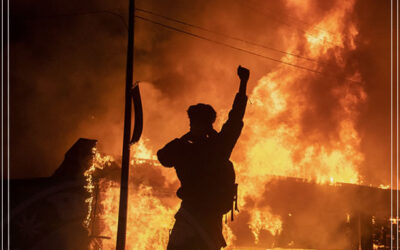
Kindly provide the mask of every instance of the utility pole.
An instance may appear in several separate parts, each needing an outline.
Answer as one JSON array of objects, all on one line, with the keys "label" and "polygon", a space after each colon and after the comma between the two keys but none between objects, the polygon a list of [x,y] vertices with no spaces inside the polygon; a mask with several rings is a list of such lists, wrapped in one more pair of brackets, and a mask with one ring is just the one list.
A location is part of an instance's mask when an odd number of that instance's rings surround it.
[{"label": "utility pole", "polygon": [[[133,75],[134,44],[134,20],[135,0],[129,0],[129,10],[128,33],[127,55],[126,74],[125,104],[124,132],[123,139],[122,166],[121,172],[120,193],[120,199],[118,221],[117,241],[116,246],[116,250],[125,250],[127,216],[128,190],[130,148],[131,115],[132,109],[132,98],[136,98],[133,94],[139,95],[139,89],[137,85],[134,89],[132,89]],[[136,122],[136,109],[135,112],[135,124]],[[139,96],[139,103],[140,101],[140,94]],[[136,102],[135,104],[135,110],[136,108]],[[140,129],[140,135],[141,133],[141,127]]]}]

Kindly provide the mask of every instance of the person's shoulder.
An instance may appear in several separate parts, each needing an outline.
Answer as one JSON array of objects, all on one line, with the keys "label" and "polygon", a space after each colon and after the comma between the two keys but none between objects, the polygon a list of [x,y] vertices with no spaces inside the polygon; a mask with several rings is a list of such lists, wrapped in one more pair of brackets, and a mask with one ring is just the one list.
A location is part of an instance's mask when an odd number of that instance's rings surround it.
[{"label": "person's shoulder", "polygon": [[193,141],[192,134],[191,136],[190,132],[187,133],[182,136],[183,137],[178,138],[179,142],[183,144],[189,143],[190,145]]}]

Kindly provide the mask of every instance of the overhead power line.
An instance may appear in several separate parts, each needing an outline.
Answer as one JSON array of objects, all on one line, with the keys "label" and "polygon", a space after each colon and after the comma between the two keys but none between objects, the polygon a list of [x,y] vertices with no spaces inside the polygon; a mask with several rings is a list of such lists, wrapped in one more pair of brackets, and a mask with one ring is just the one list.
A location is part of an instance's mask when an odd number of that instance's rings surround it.
[{"label": "overhead power line", "polygon": [[[263,55],[241,48],[213,39],[200,35],[196,34],[165,24],[147,18],[140,16],[136,15],[134,17],[163,27],[178,32],[200,39],[208,41],[219,45],[239,51],[245,53],[272,61],[294,67],[300,69],[319,74],[334,78],[339,78],[333,75],[329,75],[323,72],[305,67],[303,66],[287,62],[267,56]],[[69,13],[59,14],[55,15],[39,16],[31,16],[25,17],[17,16],[16,18],[32,19],[51,18],[65,17],[95,14],[102,14],[100,13],[110,14],[120,19],[126,28],[127,27],[126,23],[122,15],[119,14],[110,10],[96,10],[92,11]],[[357,83],[361,83],[361,82],[346,78],[342,78],[342,79],[353,82]],[[187,23],[188,26],[196,26],[191,24]]]},{"label": "overhead power line", "polygon": [[312,62],[319,63],[317,60],[300,55],[281,50],[268,46],[261,44],[256,43],[246,40],[233,36],[232,36],[218,32],[212,30],[198,25],[191,24],[187,22],[180,20],[156,13],[152,11],[147,10],[138,8],[136,8],[136,10],[142,12],[155,16],[160,17],[167,20],[185,25],[194,28],[198,29],[215,34],[217,35],[226,37],[230,39],[235,40],[249,44],[255,46],[270,50],[284,54],[307,60]]},{"label": "overhead power line", "polygon": [[256,56],[271,60],[277,62],[281,63],[295,67],[310,71],[316,73],[323,74],[322,72],[294,64],[283,61],[267,56],[262,55],[245,49],[239,48],[223,42],[216,40],[208,38],[207,37],[196,34],[174,27],[155,21],[146,18],[141,16],[135,15],[135,17],[146,21],[166,28],[172,30],[201,39],[221,45],[233,49]]},{"label": "overhead power line", "polygon": [[[329,75],[323,72],[305,67],[303,66],[287,62],[267,56],[256,53],[242,48],[236,47],[232,45],[216,40],[200,35],[189,32],[169,25],[152,20],[141,16],[135,15],[136,18],[143,20],[147,22],[161,26],[165,28],[191,36],[195,38],[201,39],[207,41],[223,46],[239,51],[245,53],[262,58],[270,60],[275,62],[280,63],[300,69],[319,74],[329,77],[335,78],[339,78],[338,77],[333,75]],[[361,82],[346,78],[343,78],[343,80],[351,81],[352,82],[361,83]]]}]

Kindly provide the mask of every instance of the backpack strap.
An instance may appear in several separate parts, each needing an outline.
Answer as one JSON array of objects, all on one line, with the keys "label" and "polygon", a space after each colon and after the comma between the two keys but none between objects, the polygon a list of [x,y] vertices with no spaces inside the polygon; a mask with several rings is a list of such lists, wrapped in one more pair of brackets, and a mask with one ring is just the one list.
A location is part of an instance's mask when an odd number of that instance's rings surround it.
[{"label": "backpack strap", "polygon": [[235,187],[235,192],[234,197],[235,209],[238,213],[239,212],[238,205],[238,185],[236,182]]},{"label": "backpack strap", "polygon": [[234,192],[234,197],[233,197],[234,199],[232,204],[231,215],[231,221],[235,220],[234,219],[234,210],[238,212],[239,212],[238,206],[237,202],[238,204],[238,194],[237,196],[238,190],[238,185],[239,184],[235,183]]}]

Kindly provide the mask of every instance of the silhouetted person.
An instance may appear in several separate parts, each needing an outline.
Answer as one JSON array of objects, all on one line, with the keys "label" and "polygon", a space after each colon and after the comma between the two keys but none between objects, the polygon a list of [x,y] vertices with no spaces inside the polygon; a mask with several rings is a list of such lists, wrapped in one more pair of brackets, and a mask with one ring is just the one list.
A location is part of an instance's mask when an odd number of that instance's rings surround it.
[{"label": "silhouetted person", "polygon": [[177,190],[177,195],[182,201],[180,209],[175,215],[176,221],[171,232],[167,250],[205,250],[210,249],[215,250],[226,246],[222,231],[222,215],[233,209],[233,200],[236,195],[235,173],[232,164],[229,160],[231,154],[243,127],[243,118],[247,102],[246,89],[249,76],[249,70],[239,66],[237,72],[240,79],[240,86],[235,98],[232,109],[229,114],[229,118],[223,126],[220,132],[213,130],[213,124],[216,118],[216,112],[210,105],[201,103],[189,107],[187,112],[190,120],[190,131],[180,138],[176,138],[157,152],[158,159],[165,167],[175,167],[177,175],[181,183],[181,187]]}]

